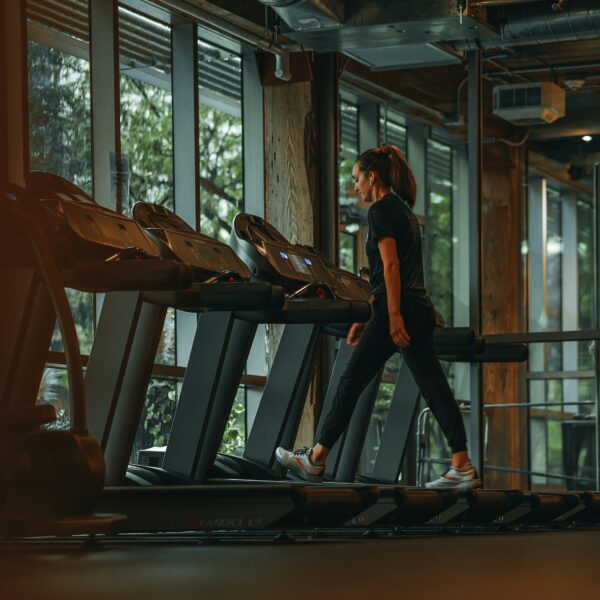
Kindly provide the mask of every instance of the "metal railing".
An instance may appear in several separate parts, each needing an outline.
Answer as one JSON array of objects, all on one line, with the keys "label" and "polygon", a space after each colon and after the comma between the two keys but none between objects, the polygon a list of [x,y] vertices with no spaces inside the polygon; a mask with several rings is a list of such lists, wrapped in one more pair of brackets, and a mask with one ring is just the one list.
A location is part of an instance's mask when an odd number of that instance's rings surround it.
[{"label": "metal railing", "polygon": [[[430,407],[426,407],[418,414],[416,430],[417,456],[417,486],[423,486],[425,482],[424,469],[426,464],[434,464],[447,465],[451,463],[450,459],[426,457],[427,443],[426,445],[428,418],[432,415]],[[483,404],[484,457],[486,453],[489,430],[489,419],[486,412],[490,410],[505,409],[522,409],[575,406],[597,406],[597,400],[593,401],[580,401],[550,402],[523,402]],[[596,453],[595,461],[596,478],[553,473],[546,471],[536,471],[529,469],[521,469],[513,467],[504,467],[485,463],[485,470],[523,475],[530,477],[542,477],[548,479],[556,479],[564,481],[573,481],[595,483],[598,490],[598,480],[599,460],[598,453]],[[546,376],[552,372],[529,372],[525,378],[530,380],[543,379],[554,379]],[[568,379],[589,379],[595,377],[587,372],[570,372]],[[470,400],[458,400],[459,408],[463,414],[470,414]],[[596,431],[598,431],[598,411],[593,417]]]}]

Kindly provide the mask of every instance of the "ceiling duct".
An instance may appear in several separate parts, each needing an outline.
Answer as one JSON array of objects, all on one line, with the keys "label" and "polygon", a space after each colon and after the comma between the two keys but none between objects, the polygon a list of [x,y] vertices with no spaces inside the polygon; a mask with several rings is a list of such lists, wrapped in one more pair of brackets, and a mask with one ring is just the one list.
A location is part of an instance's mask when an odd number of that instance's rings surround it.
[{"label": "ceiling duct", "polygon": [[456,45],[458,49],[483,48],[492,48],[533,44],[558,42],[600,38],[600,3],[596,0],[569,0],[560,11],[553,10],[551,2],[523,4],[504,7],[499,15],[497,22],[500,34],[492,37],[488,36],[477,40],[466,39]]},{"label": "ceiling duct", "polygon": [[[408,44],[419,44],[471,39],[497,34],[476,19],[466,14],[460,18],[456,0],[405,1],[395,0],[307,0],[259,0],[264,4],[273,8],[289,28],[282,31],[286,36],[300,43],[306,48],[321,52],[342,51],[369,48],[383,48]],[[337,26],[333,26],[334,19],[338,19]],[[318,20],[323,26],[317,25]]]},{"label": "ceiling duct", "polygon": [[[285,23],[283,33],[309,49],[322,52],[336,51],[345,52],[361,60],[356,51],[371,49],[371,55],[379,49],[388,49],[386,60],[380,67],[393,68],[389,49],[398,47],[398,54],[402,53],[401,46],[451,42],[458,49],[495,48],[533,44],[600,38],[600,2],[596,0],[569,0],[561,10],[554,10],[555,3],[550,1],[509,2],[501,8],[488,9],[488,22],[481,22],[469,8],[460,20],[456,0],[401,1],[397,0],[259,0],[274,9]],[[466,2],[467,6],[475,6],[478,2]]]},{"label": "ceiling duct", "polygon": [[344,24],[345,8],[343,0],[259,0],[264,4],[273,8],[276,12],[291,29],[297,31],[322,31],[333,28],[339,28]]}]

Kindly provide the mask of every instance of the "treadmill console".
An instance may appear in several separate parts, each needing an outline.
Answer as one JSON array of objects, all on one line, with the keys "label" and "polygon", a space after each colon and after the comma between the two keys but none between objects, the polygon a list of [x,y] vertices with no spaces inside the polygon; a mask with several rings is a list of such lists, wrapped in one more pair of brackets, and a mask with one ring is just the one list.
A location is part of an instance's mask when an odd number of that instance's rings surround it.
[{"label": "treadmill console", "polygon": [[168,258],[174,258],[193,267],[196,273],[204,277],[226,272],[234,273],[247,282],[251,277],[251,273],[245,264],[235,253],[230,246],[196,231],[177,215],[163,206],[141,202],[135,204],[133,210],[133,218],[146,229],[161,249],[161,256]]},{"label": "treadmill console", "polygon": [[27,181],[27,189],[39,197],[42,204],[56,219],[55,227],[64,229],[77,249],[79,259],[88,256],[103,256],[108,257],[118,251],[134,248],[140,250],[142,255],[155,258],[159,257],[158,249],[141,227],[131,219],[96,203],[89,195],[69,181],[55,174],[40,172],[32,172]]},{"label": "treadmill console", "polygon": [[335,266],[329,265],[322,255],[309,246],[291,244],[282,234],[269,223],[260,217],[243,213],[236,216],[233,223],[230,244],[250,269],[253,275],[272,283],[281,285],[289,291],[294,290],[308,283],[317,282],[326,284],[339,299],[358,300],[367,300],[370,296],[370,286],[358,277]]}]

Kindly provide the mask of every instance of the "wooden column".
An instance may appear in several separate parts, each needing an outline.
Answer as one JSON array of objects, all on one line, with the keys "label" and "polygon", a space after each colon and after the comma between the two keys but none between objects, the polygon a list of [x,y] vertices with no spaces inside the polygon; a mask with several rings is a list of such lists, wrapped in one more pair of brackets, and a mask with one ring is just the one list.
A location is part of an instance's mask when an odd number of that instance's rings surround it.
[{"label": "wooden column", "polygon": [[[482,182],[482,217],[481,228],[483,252],[482,261],[482,330],[484,334],[516,332],[522,330],[522,322],[520,256],[521,239],[520,206],[525,200],[521,185],[524,163],[522,150],[500,144],[486,149]],[[526,412],[520,409],[501,408],[485,411],[488,421],[487,464],[522,469],[527,469],[527,429]],[[520,370],[525,367],[521,364],[484,364],[483,373],[483,396],[485,404],[518,402],[520,395]],[[488,470],[486,484],[487,488],[524,488],[528,480],[520,475]]]},{"label": "wooden column", "polygon": [[[264,88],[265,184],[265,217],[292,242],[313,245],[318,242],[319,221],[318,216],[319,182],[316,96],[314,87],[312,63],[308,54],[297,53],[291,57],[292,80],[286,83],[273,78],[273,61],[267,56],[261,62]],[[313,440],[317,402],[317,386],[312,380],[297,440],[297,444],[310,444]],[[269,367],[272,362],[281,333],[281,326],[268,326]]]},{"label": "wooden column", "polygon": [[0,99],[0,182],[8,181],[23,186],[29,169],[27,77],[27,49],[26,4],[25,0],[0,0],[0,7]]}]

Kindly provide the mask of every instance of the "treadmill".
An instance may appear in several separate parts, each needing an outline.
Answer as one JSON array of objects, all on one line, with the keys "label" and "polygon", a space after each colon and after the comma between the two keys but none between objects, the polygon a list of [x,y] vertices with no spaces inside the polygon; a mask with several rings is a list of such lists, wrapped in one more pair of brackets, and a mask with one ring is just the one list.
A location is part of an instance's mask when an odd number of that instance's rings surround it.
[{"label": "treadmill", "polygon": [[[153,475],[153,483],[173,483],[233,480],[278,480],[284,473],[274,461],[276,446],[294,444],[316,358],[316,351],[320,334],[339,333],[341,324],[368,320],[371,310],[368,301],[371,289],[366,282],[347,272],[328,266],[312,248],[291,244],[269,223],[253,215],[241,214],[234,219],[230,244],[255,278],[285,288],[286,303],[280,308],[210,312],[202,316],[198,325],[189,364],[203,368],[187,368],[162,466],[145,468]],[[218,454],[220,444],[257,327],[261,323],[280,323],[285,325],[269,377],[242,457]],[[207,347],[225,349],[217,365],[207,365],[202,354]]]},{"label": "treadmill", "polygon": [[[250,282],[251,273],[229,246],[195,231],[173,212],[161,206],[148,203],[136,203],[133,211],[137,226],[143,227],[163,258],[188,266],[193,271],[193,281],[186,290],[157,290],[108,294],[104,301],[86,372],[86,384],[90,416],[90,428],[100,441],[105,454],[107,466],[106,485],[139,484],[158,483],[143,467],[129,466],[134,441],[143,408],[168,307],[199,314],[209,310],[256,309],[281,306],[284,300],[282,289],[264,282]],[[203,368],[189,370],[189,377],[199,375],[201,388],[212,385],[202,376],[208,371],[220,372],[221,356],[224,350],[214,339],[201,347],[195,345],[192,354]],[[192,482],[184,479],[178,483]]]},{"label": "treadmill", "polygon": [[[154,288],[175,288],[189,286],[192,274],[189,268],[170,260],[159,260],[158,251],[138,225],[97,204],[80,189],[56,175],[34,172],[27,177],[28,190],[12,186],[2,199],[2,241],[8,251],[4,253],[2,271],[6,305],[1,312],[4,358],[0,372],[0,442],[3,458],[1,472],[3,482],[0,503],[0,533],[12,535],[31,535],[93,533],[111,533],[123,523],[123,517],[95,517],[91,514],[104,484],[104,463],[100,447],[87,430],[84,390],[78,343],[64,287],[71,287],[87,291],[128,290],[134,285],[143,288],[151,281]],[[71,431],[54,431],[41,428],[57,419],[54,408],[49,404],[37,405],[36,401],[56,317],[61,325],[71,392]]]},{"label": "treadmill", "polygon": [[[280,483],[262,485],[128,486],[105,488],[98,505],[102,512],[126,512],[129,517],[128,531],[205,530],[245,530],[356,526],[361,528],[386,519],[388,523],[397,524],[410,518],[422,522],[428,515],[441,522],[444,498],[438,495],[416,500],[412,494],[407,504],[389,506],[385,490],[371,486],[320,486]],[[188,265],[160,256],[161,252],[132,220],[100,206],[72,184],[50,174],[33,174],[28,185],[44,216],[40,221],[50,242],[42,252],[57,258],[61,283],[89,291],[132,290],[144,288],[150,293],[161,289],[167,293],[185,294],[193,279],[193,270]],[[27,378],[41,377],[55,317],[45,305],[48,299],[27,255],[21,252],[21,237],[12,235],[8,222],[3,222],[6,238],[16,243],[3,266],[4,274],[10,277],[11,317],[4,319],[5,345],[16,351],[10,363],[11,373],[2,372],[3,425],[8,425],[8,417],[28,429],[33,421],[37,424],[51,420],[47,407],[35,407],[35,393],[23,394],[19,403],[13,389],[18,384],[25,391],[35,389],[39,381],[25,385]],[[34,534],[114,533],[123,519],[100,517],[94,521],[82,517],[82,504],[65,502],[84,495],[86,502],[96,499],[96,492],[88,495],[90,488],[60,462],[53,464],[50,455],[37,452],[42,470],[25,469],[30,475],[20,497],[22,501],[3,506],[2,534],[9,527],[10,535]],[[578,501],[574,495],[549,495],[543,503],[537,495],[528,494],[525,500],[501,517],[507,523],[520,519],[525,510],[530,521],[565,518],[567,504]],[[18,518],[33,506],[49,511],[33,524],[31,520]],[[64,432],[81,439],[82,411],[79,402],[73,432]],[[92,487],[97,488],[98,461],[94,460]],[[66,338],[67,351],[73,358],[73,334]],[[490,511],[482,510],[478,518],[489,519]],[[569,514],[581,509],[580,505],[572,505]],[[207,294],[218,288],[204,288]],[[15,399],[9,407],[6,399]],[[43,439],[34,432],[32,438]],[[15,498],[5,494],[2,499]]]},{"label": "treadmill", "polygon": [[[221,296],[208,311],[194,301],[193,284],[189,290],[143,294],[133,299],[119,294],[105,300],[85,383],[99,385],[111,381],[126,380],[112,397],[121,397],[116,410],[103,408],[104,415],[113,412],[112,423],[104,416],[101,422],[107,424],[108,438],[120,449],[114,475],[101,499],[101,508],[107,511],[117,507],[129,515],[130,531],[226,528],[251,529],[288,525],[342,526],[355,514],[376,500],[377,492],[372,486],[342,486],[331,492],[297,483],[259,484],[237,483],[201,485],[190,474],[169,468],[169,450],[179,445],[182,427],[193,434],[196,448],[218,450],[220,435],[212,436],[212,447],[206,443],[214,429],[224,429],[257,324],[267,317],[272,321],[310,324],[310,331],[301,336],[305,354],[314,354],[315,321],[337,321],[367,319],[371,309],[366,301],[338,300],[329,286],[320,282],[298,283],[294,294],[289,287],[284,306],[281,286],[259,281],[247,281],[252,271],[235,264],[236,274],[245,280],[237,284],[227,283],[233,292]],[[166,305],[201,313],[172,428],[163,468],[126,464],[137,419],[118,419],[130,437],[116,436],[115,422],[119,405],[136,405],[128,414],[139,413],[156,347],[147,344],[160,333],[163,321],[155,316],[144,318],[142,323],[130,317],[118,327],[109,327],[119,315],[153,311],[156,306]],[[232,249],[201,235],[166,208],[140,202],[134,208],[134,216],[158,245],[161,255],[185,261],[193,266],[195,279],[209,275],[209,262],[219,255],[221,279],[230,280],[232,270],[224,268],[224,255],[238,261]],[[115,354],[125,375],[111,375],[111,370],[97,368]],[[262,288],[271,289],[268,297],[249,299],[244,289]],[[311,370],[303,369],[296,379],[304,379],[307,387]],[[304,395],[299,393],[297,404],[301,412]],[[368,291],[359,283],[363,294]],[[120,340],[115,347],[115,336]]]},{"label": "treadmill", "polygon": [[[72,390],[75,404],[73,432],[37,432],[37,427],[54,419],[52,407],[34,405],[53,329],[55,317],[42,276],[32,266],[31,257],[19,228],[7,219],[2,221],[3,241],[12,244],[2,268],[9,290],[7,301],[13,312],[3,312],[4,350],[12,353],[6,371],[2,369],[2,445],[6,450],[12,443],[6,436],[15,434],[14,426],[18,428],[17,439],[45,440],[51,437],[60,442],[47,452],[43,444],[35,452],[37,464],[34,469],[26,467],[18,484],[3,488],[0,521],[1,535],[70,535],[80,533],[116,533],[124,527],[129,531],[177,531],[195,529],[234,529],[255,530],[269,527],[310,526],[340,526],[377,498],[373,488],[339,490],[333,495],[298,484],[217,486],[124,486],[104,488],[98,502],[100,513],[125,512],[129,518],[127,524],[121,515],[88,516],[102,489],[103,461],[97,444],[88,440],[82,425],[85,416],[84,385],[82,379]],[[136,222],[98,204],[75,185],[53,174],[32,173],[28,182],[32,205],[36,204],[48,243],[41,252],[55,258],[58,266],[55,282],[93,292],[145,290],[154,294],[157,290],[184,295],[192,286],[194,272],[190,266],[169,258],[160,258],[161,251]],[[63,460],[67,455],[60,440],[85,440],[88,458],[76,459],[77,453],[70,453],[72,469]],[[277,300],[278,290],[262,282],[258,287],[267,305]],[[70,366],[77,357],[75,333],[64,338]],[[209,301],[218,288],[215,283],[203,288]],[[28,194],[19,189],[5,198],[11,202]],[[64,298],[62,314],[67,316],[69,309]],[[21,454],[27,449],[19,441]],[[54,461],[56,450],[62,459]]]}]

